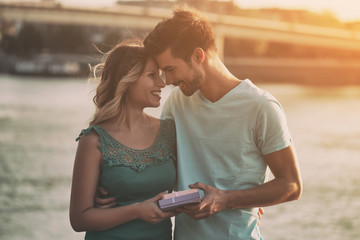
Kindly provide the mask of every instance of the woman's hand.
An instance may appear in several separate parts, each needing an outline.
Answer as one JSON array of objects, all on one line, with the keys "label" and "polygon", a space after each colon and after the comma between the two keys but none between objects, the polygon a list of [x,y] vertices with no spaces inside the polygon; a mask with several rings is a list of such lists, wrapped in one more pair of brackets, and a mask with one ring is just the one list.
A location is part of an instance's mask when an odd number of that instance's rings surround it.
[{"label": "woman's hand", "polygon": [[[168,193],[168,191],[159,194],[154,197],[139,203],[138,203],[138,217],[148,222],[153,223],[157,223],[163,220],[174,216],[180,213],[175,211],[164,212],[159,209],[158,204],[158,200],[162,199],[164,195]],[[104,208],[102,209],[111,208],[116,206],[116,198],[102,198],[102,196],[107,196],[108,194],[105,188],[100,186],[97,190],[94,201],[96,208]]]},{"label": "woman's hand", "polygon": [[169,218],[177,215],[179,213],[175,211],[164,212],[159,209],[158,205],[158,200],[162,199],[164,195],[168,193],[168,191],[159,194],[154,197],[139,203],[139,218],[151,223],[157,223]]}]

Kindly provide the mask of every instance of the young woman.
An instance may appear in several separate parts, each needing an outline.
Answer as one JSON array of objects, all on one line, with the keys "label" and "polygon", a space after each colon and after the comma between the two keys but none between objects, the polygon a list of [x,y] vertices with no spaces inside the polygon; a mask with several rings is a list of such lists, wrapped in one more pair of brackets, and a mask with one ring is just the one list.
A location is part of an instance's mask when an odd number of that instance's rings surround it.
[{"label": "young woman", "polygon": [[[157,202],[166,193],[171,191],[175,181],[176,140],[174,122],[170,120],[159,120],[144,113],[144,107],[159,107],[161,97],[161,90],[165,85],[159,75],[159,70],[154,60],[146,56],[142,42],[127,41],[119,44],[104,56],[104,61],[94,68],[94,74],[99,81],[94,102],[97,108],[88,128],[83,130],[78,138],[78,147],[75,159],[70,206],[70,220],[74,231],[86,231],[85,239],[171,239],[171,224],[170,217],[175,216],[176,212],[162,212],[158,207]],[[116,207],[110,208],[95,208],[94,197],[99,186],[104,187],[107,191],[107,197],[116,199]]]}]

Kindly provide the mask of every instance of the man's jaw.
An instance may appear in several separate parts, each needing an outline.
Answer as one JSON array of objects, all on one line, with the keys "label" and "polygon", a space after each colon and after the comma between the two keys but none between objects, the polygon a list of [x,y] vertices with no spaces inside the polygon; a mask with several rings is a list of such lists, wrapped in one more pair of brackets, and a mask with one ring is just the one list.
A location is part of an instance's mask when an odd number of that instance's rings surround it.
[{"label": "man's jaw", "polygon": [[185,82],[181,80],[180,81],[174,82],[173,85],[178,86],[179,86],[180,89],[183,89]]}]

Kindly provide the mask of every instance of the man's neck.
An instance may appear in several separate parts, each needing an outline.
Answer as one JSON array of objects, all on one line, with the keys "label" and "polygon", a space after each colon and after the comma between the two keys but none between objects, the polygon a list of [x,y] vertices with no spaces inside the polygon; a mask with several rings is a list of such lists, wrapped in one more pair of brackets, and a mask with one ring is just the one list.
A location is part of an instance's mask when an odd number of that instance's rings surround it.
[{"label": "man's neck", "polygon": [[218,57],[214,57],[216,58],[209,59],[204,69],[205,75],[205,80],[204,84],[200,87],[200,91],[203,96],[211,102],[215,102],[219,100],[230,91],[242,82],[238,79],[233,75],[232,75],[226,67]]}]

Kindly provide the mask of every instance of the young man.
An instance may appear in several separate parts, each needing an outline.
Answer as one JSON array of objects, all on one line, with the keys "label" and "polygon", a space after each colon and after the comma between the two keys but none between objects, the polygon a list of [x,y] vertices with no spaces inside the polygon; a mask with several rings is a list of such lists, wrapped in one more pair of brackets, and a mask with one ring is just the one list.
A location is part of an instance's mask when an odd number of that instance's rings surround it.
[{"label": "young man", "polygon": [[[175,235],[176,240],[219,239],[262,239],[257,224],[257,215],[258,207],[268,206],[299,199],[302,189],[302,182],[295,152],[282,107],[276,99],[268,93],[258,88],[249,80],[240,80],[230,73],[218,56],[216,48],[213,30],[209,22],[194,10],[176,9],[173,17],[160,22],[144,41],[146,51],[155,58],[160,68],[165,72],[167,84],[178,86],[170,95],[163,109],[162,117],[174,119],[176,124],[178,161],[177,171],[178,175],[178,191],[190,188],[199,188],[205,192],[201,203],[177,209],[184,213],[176,216]],[[274,179],[264,184],[267,165],[273,173]]]}]

